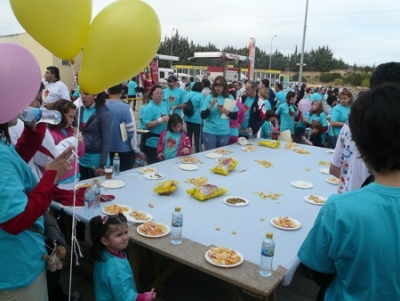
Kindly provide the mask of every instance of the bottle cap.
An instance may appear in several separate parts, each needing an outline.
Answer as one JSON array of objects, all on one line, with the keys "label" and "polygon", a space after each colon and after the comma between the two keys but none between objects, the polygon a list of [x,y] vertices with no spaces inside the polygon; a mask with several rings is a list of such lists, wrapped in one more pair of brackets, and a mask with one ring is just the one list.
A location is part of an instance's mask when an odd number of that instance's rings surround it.
[{"label": "bottle cap", "polygon": [[176,206],[175,209],[176,212],[180,212],[181,211],[181,207],[180,206]]},{"label": "bottle cap", "polygon": [[267,238],[271,239],[273,237],[273,233],[271,232],[267,232],[266,235]]},{"label": "bottle cap", "polygon": [[120,155],[117,153],[115,153],[115,156],[118,157]]},{"label": "bottle cap", "polygon": [[87,188],[92,188],[92,183],[86,183]]},{"label": "bottle cap", "polygon": [[99,179],[98,178],[94,178],[93,181],[94,183],[98,183],[99,181]]}]

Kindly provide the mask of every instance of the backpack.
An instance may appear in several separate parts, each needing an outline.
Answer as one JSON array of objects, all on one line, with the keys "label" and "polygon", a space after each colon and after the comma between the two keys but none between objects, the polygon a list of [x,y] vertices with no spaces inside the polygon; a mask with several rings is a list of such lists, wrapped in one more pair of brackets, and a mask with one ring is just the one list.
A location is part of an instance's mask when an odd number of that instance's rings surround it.
[{"label": "backpack", "polygon": [[191,100],[191,97],[186,104],[187,105],[183,108],[183,112],[186,116],[190,117],[193,116],[194,112],[194,108],[193,104]]}]

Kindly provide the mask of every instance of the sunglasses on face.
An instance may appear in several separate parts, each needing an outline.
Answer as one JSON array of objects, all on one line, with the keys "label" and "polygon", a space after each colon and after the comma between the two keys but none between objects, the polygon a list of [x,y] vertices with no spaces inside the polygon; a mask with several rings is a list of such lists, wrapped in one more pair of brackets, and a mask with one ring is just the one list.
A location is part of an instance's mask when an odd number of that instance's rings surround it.
[{"label": "sunglasses on face", "polygon": [[223,87],[225,86],[221,83],[215,83],[214,86],[217,87]]}]

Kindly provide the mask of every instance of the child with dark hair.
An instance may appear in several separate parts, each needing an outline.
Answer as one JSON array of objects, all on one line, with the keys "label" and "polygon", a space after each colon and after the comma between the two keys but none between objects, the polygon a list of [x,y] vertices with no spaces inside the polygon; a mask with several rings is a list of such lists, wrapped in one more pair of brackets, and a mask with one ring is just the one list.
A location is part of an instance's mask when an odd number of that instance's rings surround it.
[{"label": "child with dark hair", "polygon": [[353,105],[348,122],[352,136],[362,158],[375,177],[375,182],[361,189],[331,196],[321,209],[312,228],[299,251],[298,256],[302,263],[312,269],[315,281],[326,288],[324,300],[393,300],[400,295],[400,274],[398,270],[400,263],[400,257],[396,251],[400,246],[400,227],[398,227],[400,219],[400,140],[396,138],[400,130],[400,120],[395,112],[400,112],[400,83],[390,83],[382,85],[360,94],[357,100]]},{"label": "child with dark hair", "polygon": [[309,139],[305,136],[302,137],[303,143],[310,145],[316,146],[320,147],[322,144],[322,126],[320,122],[314,120],[311,125],[311,131]]},{"label": "child with dark hair", "polygon": [[152,290],[141,294],[137,292],[131,267],[123,250],[127,248],[129,240],[127,226],[127,220],[123,213],[117,215],[97,216],[90,219],[90,234],[92,242],[91,250],[93,258],[96,260],[93,273],[94,277],[94,282],[95,296],[97,301],[115,301],[119,300],[140,301],[150,301],[156,297],[156,293]]},{"label": "child with dark hair", "polygon": [[264,123],[261,128],[260,133],[260,138],[269,139],[273,138],[272,137],[272,125],[271,123],[272,121],[275,117],[275,112],[272,110],[267,110],[266,113],[266,119]]},{"label": "child with dark hair", "polygon": [[280,132],[282,132],[289,129],[292,136],[294,135],[294,126],[295,122],[294,121],[297,109],[294,105],[294,104],[296,100],[296,93],[291,91],[286,94],[286,102],[280,105],[276,111],[276,116],[277,114],[280,118]]},{"label": "child with dark hair", "polygon": [[165,129],[161,134],[158,142],[157,153],[157,157],[160,161],[169,159],[174,158],[179,156],[188,155],[192,153],[192,149],[191,142],[189,138],[183,129],[183,120],[178,114],[174,113],[169,118],[166,131]]}]

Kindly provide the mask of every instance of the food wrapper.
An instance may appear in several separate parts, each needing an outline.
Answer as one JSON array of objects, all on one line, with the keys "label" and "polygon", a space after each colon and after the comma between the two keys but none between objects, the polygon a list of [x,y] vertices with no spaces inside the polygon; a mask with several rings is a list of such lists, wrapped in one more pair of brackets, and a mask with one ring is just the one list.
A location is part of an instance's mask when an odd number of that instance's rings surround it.
[{"label": "food wrapper", "polygon": [[272,148],[274,149],[279,148],[280,144],[280,141],[276,140],[271,140],[268,139],[264,140],[260,140],[258,141],[258,145],[266,147]]},{"label": "food wrapper", "polygon": [[197,199],[201,201],[203,201],[214,198],[226,193],[228,190],[224,188],[211,184],[208,184],[203,186],[191,188],[186,190],[187,193]]},{"label": "food wrapper", "polygon": [[227,175],[229,174],[229,172],[234,170],[238,164],[238,161],[232,157],[227,157],[229,158],[219,159],[218,161],[218,165],[210,170],[218,174]]},{"label": "food wrapper", "polygon": [[161,182],[160,181],[156,187],[155,187],[154,191],[161,195],[168,195],[172,193],[176,190],[179,183],[178,181],[170,180],[166,180],[168,181]]}]

